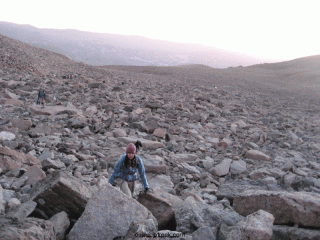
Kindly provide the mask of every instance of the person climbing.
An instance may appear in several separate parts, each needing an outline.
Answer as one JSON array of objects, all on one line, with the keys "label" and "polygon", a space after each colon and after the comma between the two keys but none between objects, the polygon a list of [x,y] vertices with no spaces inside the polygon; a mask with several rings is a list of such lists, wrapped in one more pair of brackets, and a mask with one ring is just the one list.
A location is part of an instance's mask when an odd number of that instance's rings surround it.
[{"label": "person climbing", "polygon": [[46,100],[46,94],[44,90],[42,89],[41,88],[38,94],[38,98],[39,98],[42,105],[44,107]]},{"label": "person climbing", "polygon": [[[130,197],[133,197],[136,185],[137,175],[137,169],[141,179],[144,186],[144,191],[146,194],[149,190],[149,187],[145,173],[145,169],[142,160],[136,153],[137,148],[136,148],[135,144],[131,143],[126,147],[126,153],[121,156],[117,162],[111,175],[108,182],[112,185],[116,187],[115,180],[120,177],[119,183],[121,191]],[[141,146],[141,141],[140,144]]]}]

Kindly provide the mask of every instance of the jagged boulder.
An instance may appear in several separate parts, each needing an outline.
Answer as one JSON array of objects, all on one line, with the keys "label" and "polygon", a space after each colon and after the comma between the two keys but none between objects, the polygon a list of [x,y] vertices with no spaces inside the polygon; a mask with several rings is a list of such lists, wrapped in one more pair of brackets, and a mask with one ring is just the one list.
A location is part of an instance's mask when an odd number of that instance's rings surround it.
[{"label": "jagged boulder", "polygon": [[228,236],[227,240],[244,240],[251,239],[268,240],[271,238],[272,234],[272,230],[274,219],[273,215],[265,211],[261,210],[247,216],[245,220],[239,222],[236,226],[230,233]]},{"label": "jagged boulder", "polygon": [[99,239],[111,240],[117,237],[125,237],[132,222],[135,221],[139,223],[142,223],[149,219],[153,220],[156,226],[158,225],[156,219],[149,210],[134,199],[129,197],[110,185],[109,183],[100,188],[98,192],[90,199],[83,214],[72,228],[68,236],[68,240],[101,240]]},{"label": "jagged boulder", "polygon": [[146,194],[144,193],[140,193],[138,197],[137,201],[146,207],[147,209],[151,211],[151,212],[157,220],[158,222],[158,226],[159,230],[169,229],[174,231],[175,227],[175,223],[174,212],[172,205],[165,199],[159,197],[151,193]]},{"label": "jagged boulder", "polygon": [[35,210],[32,214],[32,216],[38,216],[42,218],[48,219],[59,212],[64,211],[69,215],[70,219],[77,219],[80,217],[84,210],[88,200],[90,199],[93,193],[91,189],[84,183],[78,179],[63,172],[54,172],[45,179],[41,180],[31,189],[30,194],[30,198],[38,204]]},{"label": "jagged boulder", "polygon": [[198,229],[198,228],[206,226],[219,228],[223,222],[229,226],[234,226],[240,221],[245,218],[241,216],[236,212],[230,209],[223,210],[213,205],[212,206],[200,201],[196,201],[191,195],[184,200],[179,209],[175,210],[175,215],[177,226],[176,230],[183,233],[191,233]]},{"label": "jagged boulder", "polygon": [[320,228],[320,203],[319,194],[315,194],[304,192],[296,192],[292,193],[279,191],[262,191],[249,190],[238,195],[234,199],[233,206],[235,211],[244,216],[251,214],[261,209],[273,214],[275,218],[275,224],[297,224],[301,226],[307,227]]}]

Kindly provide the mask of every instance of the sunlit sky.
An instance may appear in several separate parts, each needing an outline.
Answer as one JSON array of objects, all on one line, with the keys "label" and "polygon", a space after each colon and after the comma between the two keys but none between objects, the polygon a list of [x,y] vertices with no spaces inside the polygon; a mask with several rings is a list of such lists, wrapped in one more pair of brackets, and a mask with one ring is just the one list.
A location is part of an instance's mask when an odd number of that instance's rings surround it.
[{"label": "sunlit sky", "polygon": [[186,43],[198,43],[226,50],[264,58],[286,60],[320,54],[320,42],[319,25],[320,21],[319,6],[319,1],[315,0],[219,0],[160,0],[92,0],[88,1],[60,0],[51,1],[37,0],[10,0],[1,2],[0,21],[31,25],[40,28],[73,29],[94,32],[144,36],[153,39],[158,39]]}]

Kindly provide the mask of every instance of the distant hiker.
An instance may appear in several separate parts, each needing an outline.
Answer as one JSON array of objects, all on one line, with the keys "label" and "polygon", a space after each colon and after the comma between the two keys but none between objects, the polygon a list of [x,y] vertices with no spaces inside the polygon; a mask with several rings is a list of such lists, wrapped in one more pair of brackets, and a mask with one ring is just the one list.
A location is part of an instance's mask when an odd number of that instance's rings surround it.
[{"label": "distant hiker", "polygon": [[[115,166],[112,174],[108,182],[114,186],[116,185],[115,180],[120,177],[120,188],[124,193],[130,197],[132,197],[134,193],[136,183],[134,181],[138,180],[137,175],[137,169],[141,179],[144,186],[145,192],[148,192],[149,188],[145,173],[145,169],[142,161],[140,157],[136,155],[136,148],[135,144],[131,143],[126,147],[126,153],[121,156]],[[140,144],[141,146],[141,141]]]},{"label": "distant hiker", "polygon": [[38,94],[38,99],[40,99],[40,101],[43,106],[44,107],[46,99],[46,94],[44,90],[42,89],[41,88]]}]

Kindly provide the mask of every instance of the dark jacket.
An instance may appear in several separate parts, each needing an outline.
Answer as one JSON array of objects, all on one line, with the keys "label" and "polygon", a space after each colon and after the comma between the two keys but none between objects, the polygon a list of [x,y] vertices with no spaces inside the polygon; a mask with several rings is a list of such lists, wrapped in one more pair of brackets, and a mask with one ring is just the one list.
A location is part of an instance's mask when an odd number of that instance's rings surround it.
[{"label": "dark jacket", "polygon": [[46,95],[45,91],[40,91],[38,94],[38,98],[45,98],[46,96]]}]

